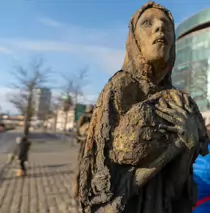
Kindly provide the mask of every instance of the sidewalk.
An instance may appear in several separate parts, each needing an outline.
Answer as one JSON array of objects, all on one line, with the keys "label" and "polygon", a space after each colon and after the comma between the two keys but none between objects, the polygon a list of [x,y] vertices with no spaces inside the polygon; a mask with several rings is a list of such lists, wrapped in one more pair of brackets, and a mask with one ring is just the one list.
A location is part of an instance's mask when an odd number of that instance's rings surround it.
[{"label": "sidewalk", "polygon": [[[57,151],[43,152],[35,152],[30,154],[28,173],[27,177],[24,178],[16,177],[16,168],[18,167],[15,163],[3,173],[3,179],[0,184],[0,212],[5,213],[72,213],[76,213],[76,204],[73,195],[75,172],[76,166],[77,168],[76,158],[78,147],[72,147],[72,149],[65,149]],[[0,155],[0,162],[1,166],[5,162],[7,155]]]}]

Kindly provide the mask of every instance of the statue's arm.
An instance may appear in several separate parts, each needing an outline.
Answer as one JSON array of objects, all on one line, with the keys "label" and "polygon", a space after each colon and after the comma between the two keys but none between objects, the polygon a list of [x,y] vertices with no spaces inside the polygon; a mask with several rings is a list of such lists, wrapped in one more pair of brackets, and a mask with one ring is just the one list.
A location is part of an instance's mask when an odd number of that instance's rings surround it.
[{"label": "statue's arm", "polygon": [[[152,162],[156,159],[161,155],[162,155],[167,148],[168,147],[156,147],[156,140],[146,141],[143,140],[141,141],[137,139],[133,140],[132,138],[127,137],[125,140],[121,138],[116,138],[114,139],[113,148],[110,152],[110,158],[116,163],[122,165],[131,165],[139,167],[145,165],[149,166],[151,162]],[[134,137],[131,134],[130,137]]]},{"label": "statue's arm", "polygon": [[163,139],[161,135],[158,131],[158,126],[148,126],[145,122],[145,114],[150,117],[151,115],[151,124],[152,122],[152,112],[149,108],[145,109],[141,103],[134,105],[126,114],[121,117],[118,126],[114,130],[112,136],[112,148],[110,151],[110,157],[115,163],[120,164],[124,164],[136,166],[139,166],[147,164],[151,162],[160,156],[167,148],[167,144],[163,142],[164,143],[158,143]]}]

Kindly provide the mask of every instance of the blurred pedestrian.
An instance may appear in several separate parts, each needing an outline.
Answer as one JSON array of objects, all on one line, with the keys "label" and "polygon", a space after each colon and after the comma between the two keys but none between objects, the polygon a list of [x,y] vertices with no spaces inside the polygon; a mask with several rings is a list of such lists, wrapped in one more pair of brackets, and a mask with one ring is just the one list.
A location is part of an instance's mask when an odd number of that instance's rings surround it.
[{"label": "blurred pedestrian", "polygon": [[20,164],[20,168],[17,172],[17,176],[25,176],[26,174],[26,168],[25,164],[28,160],[28,154],[31,144],[31,143],[28,139],[28,138],[24,136],[20,138],[17,138],[17,146],[15,150],[15,153],[18,157]]}]

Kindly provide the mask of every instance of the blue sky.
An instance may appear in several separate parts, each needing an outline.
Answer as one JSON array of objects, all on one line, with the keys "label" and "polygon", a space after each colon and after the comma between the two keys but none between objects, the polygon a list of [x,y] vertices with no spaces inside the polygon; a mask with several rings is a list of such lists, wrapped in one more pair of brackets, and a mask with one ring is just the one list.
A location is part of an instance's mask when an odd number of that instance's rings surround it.
[{"label": "blue sky", "polygon": [[[142,0],[1,0],[0,15],[0,68],[1,72],[0,85],[0,98],[2,100],[0,104],[4,111],[15,112],[14,108],[7,100],[7,94],[11,92],[7,87],[11,78],[10,72],[16,64],[27,65],[30,59],[38,55],[44,58],[46,65],[58,72],[65,72],[72,73],[89,66],[88,73],[88,77],[89,85],[84,89],[89,101],[95,101],[105,84],[112,74],[119,70],[122,65],[125,53],[125,43],[127,38],[129,21],[135,11],[148,1]],[[202,10],[210,7],[210,0],[160,0],[159,3],[167,7],[172,13],[175,19],[175,23],[178,24],[192,15]],[[63,84],[59,80],[57,84]]]}]

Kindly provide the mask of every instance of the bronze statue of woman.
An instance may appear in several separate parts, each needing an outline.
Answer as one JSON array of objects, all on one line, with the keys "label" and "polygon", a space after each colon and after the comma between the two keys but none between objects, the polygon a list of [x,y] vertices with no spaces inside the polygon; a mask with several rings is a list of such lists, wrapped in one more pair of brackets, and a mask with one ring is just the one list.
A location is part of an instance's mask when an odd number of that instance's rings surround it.
[{"label": "bronze statue of woman", "polygon": [[207,134],[204,122],[196,104],[187,94],[173,87],[171,80],[171,74],[175,59],[175,34],[173,17],[167,9],[154,2],[150,2],[137,11],[131,20],[125,60],[121,71],[117,72],[109,81],[103,90],[97,102],[96,108],[93,114],[83,157],[80,166],[79,195],[83,213],[190,213],[197,200],[196,184],[194,183],[192,166],[198,154],[207,154]]}]

